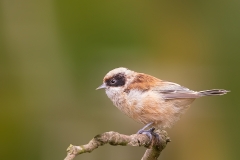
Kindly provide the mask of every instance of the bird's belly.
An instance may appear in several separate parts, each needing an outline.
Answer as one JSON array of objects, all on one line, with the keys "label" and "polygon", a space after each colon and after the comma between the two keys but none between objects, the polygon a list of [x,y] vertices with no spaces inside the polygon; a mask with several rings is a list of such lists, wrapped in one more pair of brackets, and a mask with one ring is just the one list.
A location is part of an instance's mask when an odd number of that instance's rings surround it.
[{"label": "bird's belly", "polygon": [[185,112],[189,107],[190,104],[192,103],[194,99],[176,99],[166,100],[162,99],[161,95],[153,92],[142,92],[135,90],[137,91],[132,91],[128,93],[120,94],[115,94],[115,96],[110,98],[113,102],[116,107],[129,117],[133,119],[138,122],[145,124],[152,122],[154,123],[153,125],[158,128],[163,128],[170,127],[179,119],[181,114]]}]

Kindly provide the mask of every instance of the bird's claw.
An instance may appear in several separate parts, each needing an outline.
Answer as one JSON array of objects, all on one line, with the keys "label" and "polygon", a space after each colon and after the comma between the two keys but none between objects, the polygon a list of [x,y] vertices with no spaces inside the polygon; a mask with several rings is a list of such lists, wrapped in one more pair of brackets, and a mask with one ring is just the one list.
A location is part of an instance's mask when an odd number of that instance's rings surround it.
[{"label": "bird's claw", "polygon": [[144,130],[151,125],[153,124],[151,123],[148,124],[138,131],[137,134],[143,134],[147,135],[151,142],[153,139],[153,135],[156,139],[157,140],[158,140],[159,142],[160,138],[158,134],[154,132],[155,128],[153,127],[147,130]]}]

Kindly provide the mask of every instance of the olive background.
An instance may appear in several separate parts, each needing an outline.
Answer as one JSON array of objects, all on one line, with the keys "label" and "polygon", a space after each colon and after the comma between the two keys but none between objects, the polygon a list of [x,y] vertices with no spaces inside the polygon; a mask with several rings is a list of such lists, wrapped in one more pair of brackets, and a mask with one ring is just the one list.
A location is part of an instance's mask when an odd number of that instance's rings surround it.
[{"label": "olive background", "polygon": [[[233,0],[226,1],[220,0],[198,0],[194,1],[186,0],[179,1],[175,0],[153,0],[149,1],[141,0],[127,0],[117,1],[107,0],[97,1],[77,0],[65,1],[61,0],[55,1],[48,0],[36,1],[24,0],[18,1],[1,0],[0,5],[0,153],[1,159],[47,160],[65,159],[66,149],[70,144],[80,145],[85,144],[96,135],[108,131],[115,131],[125,134],[132,134],[144,126],[135,122],[120,112],[107,97],[103,90],[95,91],[97,87],[102,84],[102,79],[107,72],[117,67],[126,67],[135,71],[146,73],[164,80],[175,82],[194,90],[201,90],[219,88],[231,90],[229,94],[223,96],[207,97],[196,100],[192,106],[172,128],[167,131],[172,140],[162,153],[159,159],[174,160],[238,160],[240,156],[239,152],[240,132],[240,102],[239,98],[240,82],[240,2]],[[76,159],[103,159],[107,160],[140,159],[146,148],[114,146],[106,145],[88,154],[79,155]]]}]

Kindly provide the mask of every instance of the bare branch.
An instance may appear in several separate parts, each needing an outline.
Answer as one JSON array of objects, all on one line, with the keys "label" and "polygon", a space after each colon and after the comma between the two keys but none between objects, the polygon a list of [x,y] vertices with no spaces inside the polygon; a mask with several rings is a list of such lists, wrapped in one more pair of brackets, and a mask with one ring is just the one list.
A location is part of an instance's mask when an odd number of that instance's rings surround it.
[{"label": "bare branch", "polygon": [[111,145],[118,145],[127,146],[125,145],[132,146],[143,146],[147,148],[148,148],[142,158],[142,160],[157,160],[161,152],[166,146],[166,144],[171,141],[167,135],[167,132],[162,130],[158,130],[154,133],[156,133],[159,135],[160,139],[158,140],[157,138],[153,137],[152,143],[150,140],[146,135],[141,134],[125,135],[115,132],[112,131],[103,133],[96,136],[91,140],[88,144],[79,146],[70,145],[67,150],[67,157],[63,160],[73,160],[77,155],[88,152],[92,152],[93,150],[98,148],[98,147],[108,143]]}]

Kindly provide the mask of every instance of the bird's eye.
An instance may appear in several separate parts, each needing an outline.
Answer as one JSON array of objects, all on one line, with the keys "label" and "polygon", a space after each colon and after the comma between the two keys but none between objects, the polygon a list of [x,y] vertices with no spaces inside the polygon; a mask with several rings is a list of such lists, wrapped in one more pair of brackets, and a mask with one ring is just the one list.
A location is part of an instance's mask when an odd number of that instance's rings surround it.
[{"label": "bird's eye", "polygon": [[116,78],[115,80],[114,78],[110,80],[111,85],[112,84],[115,84],[116,82]]}]

